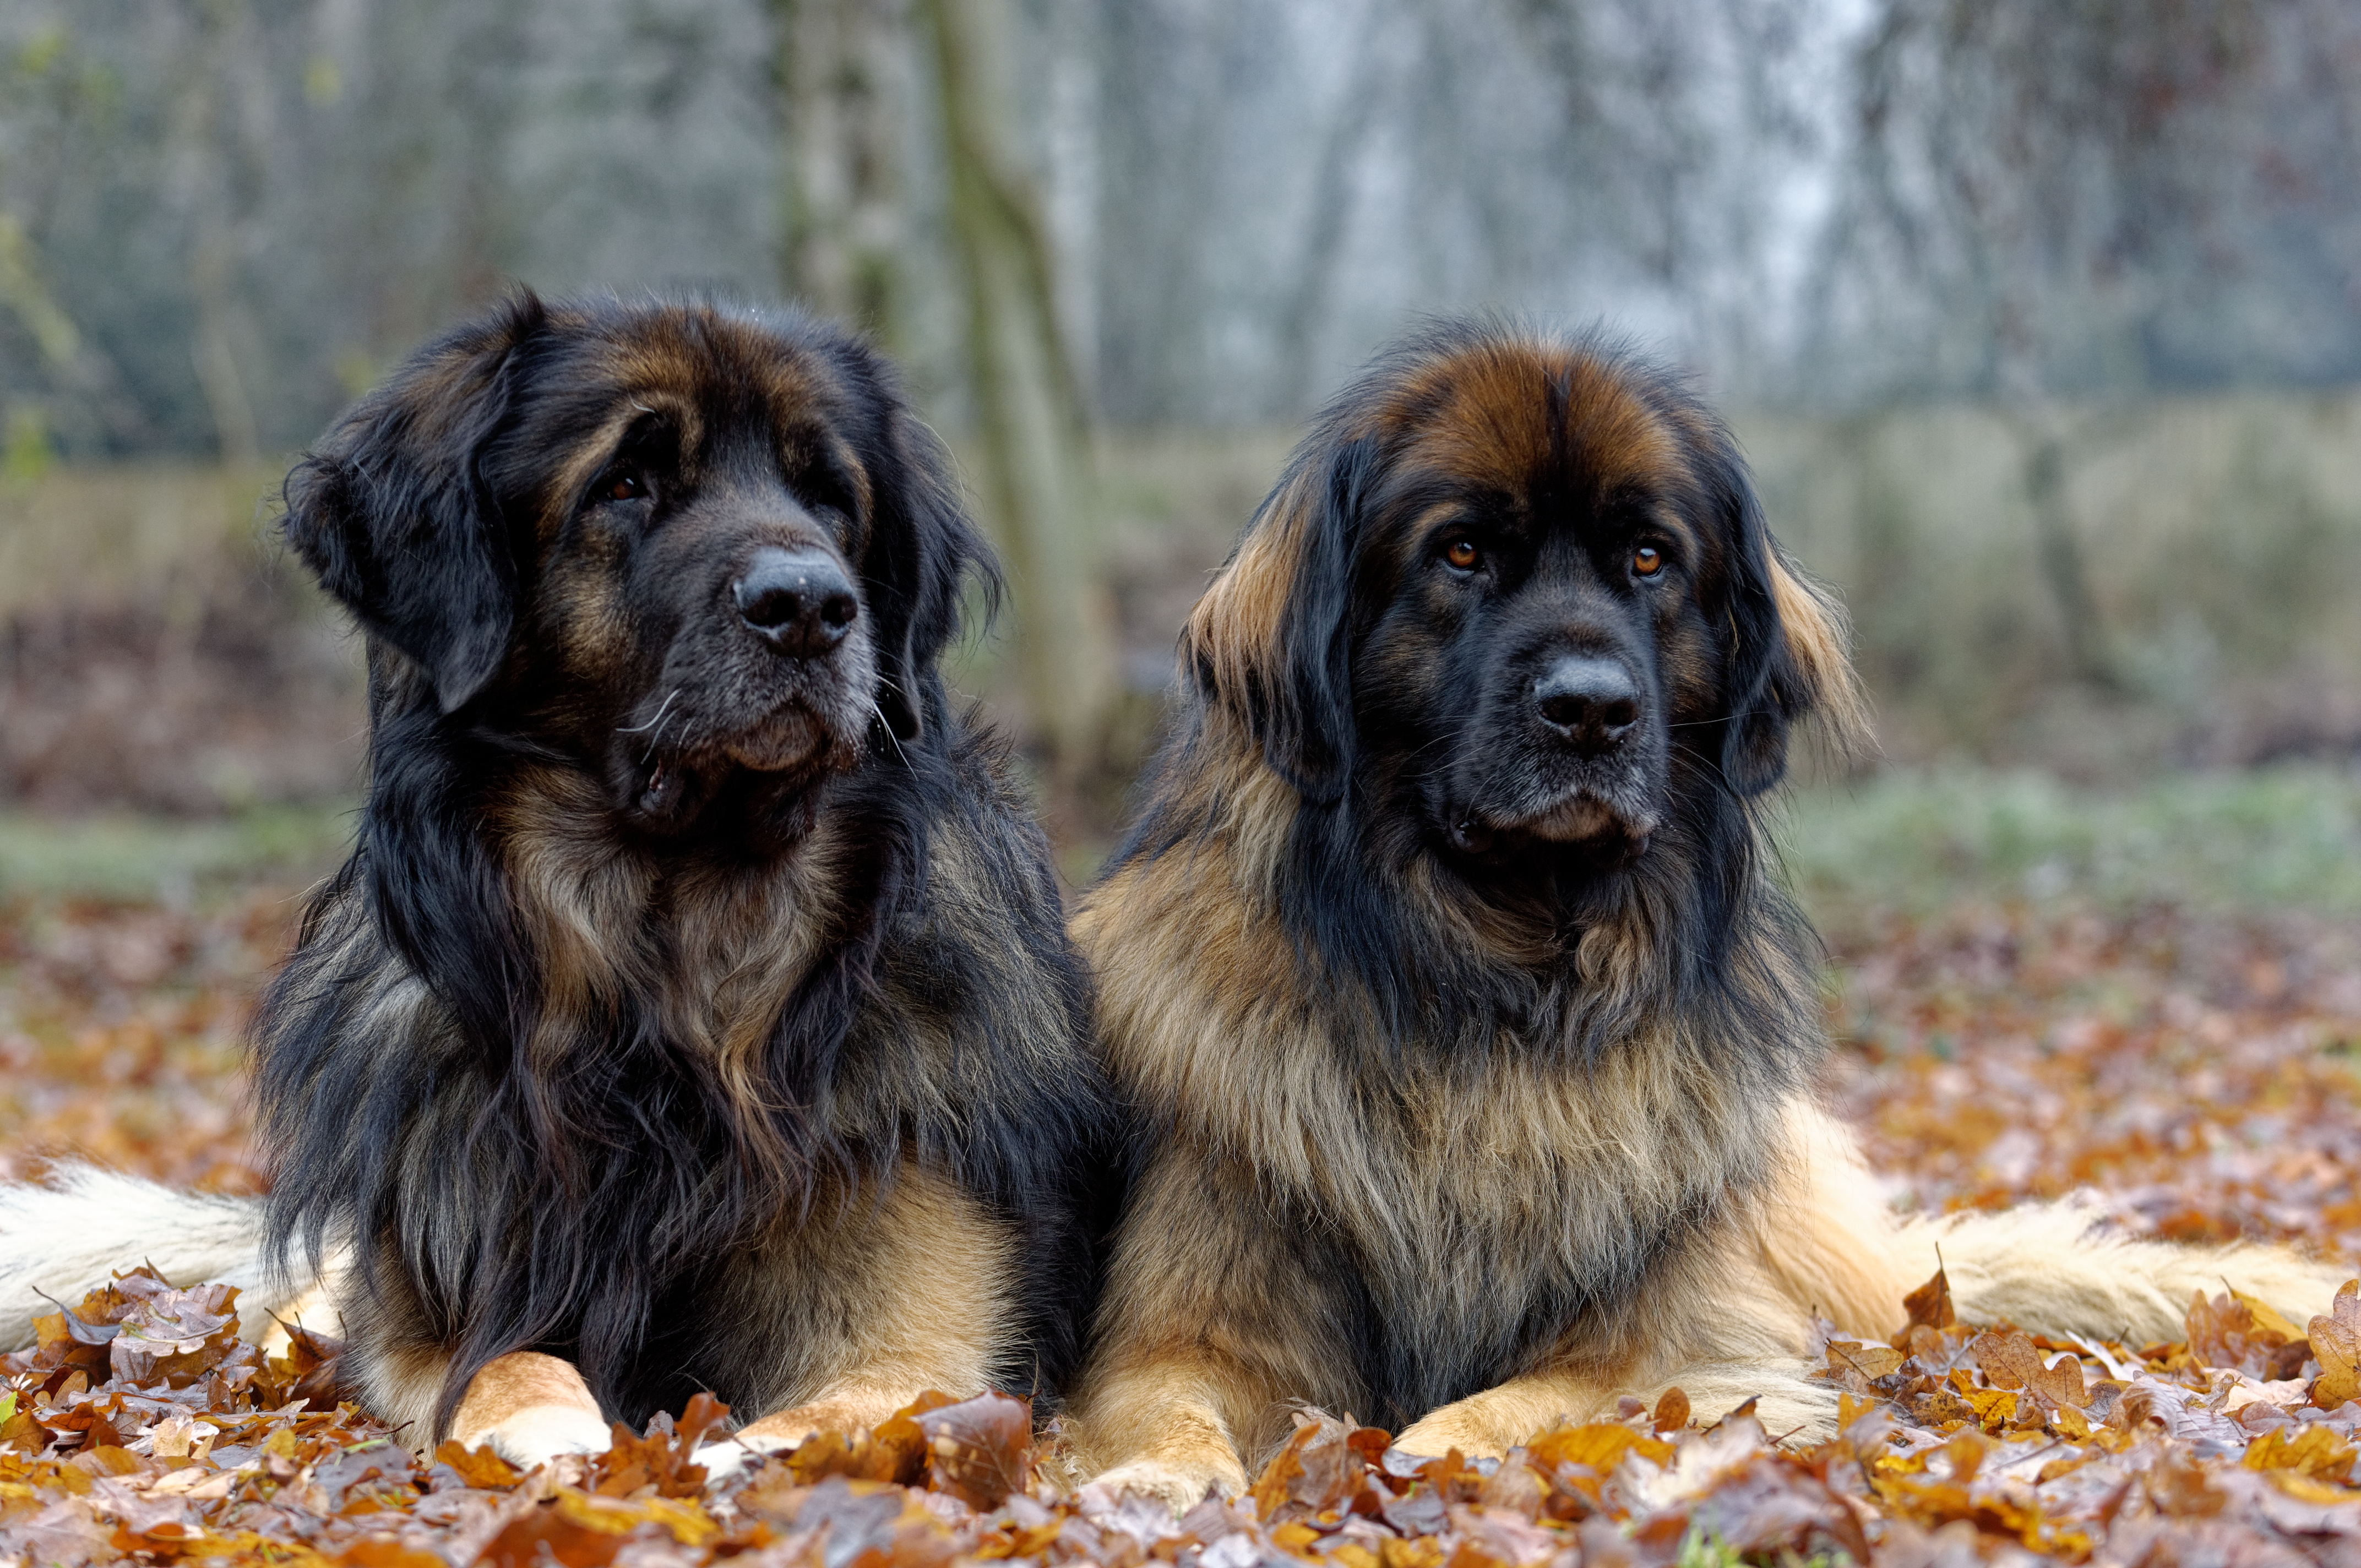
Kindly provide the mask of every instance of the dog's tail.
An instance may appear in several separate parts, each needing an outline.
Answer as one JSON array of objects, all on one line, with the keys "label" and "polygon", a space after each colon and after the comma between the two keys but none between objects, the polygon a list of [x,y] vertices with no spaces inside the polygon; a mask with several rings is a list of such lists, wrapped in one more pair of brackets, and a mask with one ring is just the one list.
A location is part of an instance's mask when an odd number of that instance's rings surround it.
[{"label": "dog's tail", "polygon": [[1930,1278],[1940,1260],[1960,1320],[1973,1322],[2004,1321],[2057,1338],[2111,1340],[2134,1346],[2179,1340],[2193,1297],[2213,1298],[2233,1288],[2268,1304],[2301,1331],[2312,1316],[2326,1313],[2338,1286],[2356,1274],[2354,1268],[2317,1261],[2290,1247],[2255,1243],[2196,1245],[2142,1240],[2106,1234],[2099,1207],[2070,1200],[1988,1213],[1968,1213],[1907,1223],[1901,1232],[1909,1267]]},{"label": "dog's tail", "polygon": [[210,1195],[169,1188],[88,1165],[59,1165],[44,1184],[0,1184],[0,1349],[20,1349],[33,1343],[32,1320],[80,1300],[119,1271],[145,1263],[178,1287],[214,1281],[237,1287],[241,1336],[259,1342],[269,1339],[279,1320],[302,1316],[306,1327],[339,1332],[322,1288],[324,1271],[296,1258],[291,1277],[269,1267],[264,1249],[263,1200]]}]

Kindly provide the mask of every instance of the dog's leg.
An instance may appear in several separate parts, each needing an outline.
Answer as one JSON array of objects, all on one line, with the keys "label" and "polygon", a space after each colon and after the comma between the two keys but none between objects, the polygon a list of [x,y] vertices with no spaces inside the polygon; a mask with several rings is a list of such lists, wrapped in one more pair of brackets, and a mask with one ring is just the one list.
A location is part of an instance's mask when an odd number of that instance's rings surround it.
[{"label": "dog's leg", "polygon": [[1248,1462],[1286,1434],[1289,1399],[1307,1399],[1341,1411],[1358,1402],[1347,1356],[1355,1325],[1326,1281],[1345,1277],[1342,1269],[1306,1254],[1318,1244],[1313,1227],[1281,1223],[1269,1214],[1248,1177],[1206,1170],[1193,1159],[1160,1158],[1135,1194],[1101,1308],[1098,1354],[1075,1403],[1072,1432],[1078,1458],[1112,1492],[1133,1491],[1185,1510],[1213,1492],[1234,1495],[1246,1486]]},{"label": "dog's leg", "polygon": [[1620,1349],[1608,1349],[1579,1330],[1562,1345],[1556,1364],[1434,1409],[1403,1431],[1395,1444],[1408,1453],[1436,1457],[1455,1447],[1466,1455],[1498,1456],[1561,1420],[1585,1421],[1608,1417],[1619,1397],[1631,1396],[1653,1409],[1668,1388],[1682,1389],[1692,1422],[1709,1423],[1752,1399],[1757,1418],[1771,1435],[1821,1439],[1833,1435],[1839,1406],[1837,1387],[1813,1378],[1814,1365],[1803,1356],[1809,1332],[1807,1310],[1785,1294],[1779,1280],[1743,1252],[1743,1235],[1733,1234],[1722,1252],[1697,1257],[1620,1310],[1605,1332],[1617,1335]]},{"label": "dog's leg", "polygon": [[1653,1409],[1666,1389],[1678,1387],[1686,1398],[1691,1420],[1709,1423],[1752,1398],[1766,1431],[1821,1438],[1832,1434],[1838,1409],[1836,1387],[1814,1381],[1803,1353],[1809,1332],[1807,1310],[1786,1294],[1780,1280],[1748,1253],[1744,1228],[1732,1225],[1719,1248],[1687,1259],[1595,1329],[1578,1329],[1562,1343],[1554,1364],[1429,1412],[1400,1433],[1395,1444],[1408,1453],[1436,1457],[1454,1448],[1467,1455],[1498,1456],[1562,1420],[1583,1421],[1609,1417],[1618,1398],[1630,1395]]},{"label": "dog's leg", "polygon": [[1721,1270],[1719,1285],[1741,1291],[1751,1311],[1790,1315],[1796,1328],[1780,1336],[1792,1349],[1800,1347],[1809,1318],[1828,1318],[1841,1332],[1858,1338],[1883,1339],[1896,1332],[1907,1319],[1903,1299],[1933,1273],[1931,1256],[1923,1269],[1901,1235],[1883,1192],[1862,1159],[1854,1135],[1806,1099],[1798,1097],[1786,1107],[1776,1182],[1762,1201],[1752,1207],[1732,1245],[1743,1251],[1743,1266]]},{"label": "dog's leg", "polygon": [[511,1463],[530,1469],[565,1453],[602,1453],[610,1445],[611,1430],[579,1371],[565,1359],[531,1352],[518,1352],[500,1356],[485,1365],[471,1380],[451,1421],[449,1438],[469,1447],[486,1445]]},{"label": "dog's leg", "polygon": [[1805,1099],[1787,1107],[1776,1181],[1760,1201],[1729,1219],[1700,1252],[1613,1315],[1625,1349],[1612,1353],[1579,1332],[1561,1347],[1562,1363],[1432,1411],[1401,1433],[1398,1445],[1411,1453],[1498,1455],[1561,1419],[1586,1420],[1605,1415],[1619,1396],[1633,1396],[1653,1407],[1667,1387],[1681,1387],[1695,1420],[1711,1421],[1752,1398],[1767,1432],[1817,1437],[1832,1434],[1838,1407],[1835,1388],[1814,1380],[1804,1355],[1814,1314],[1828,1317],[1847,1333],[1882,1339],[1902,1325],[1904,1295],[1921,1281],[1850,1134]]},{"label": "dog's leg", "polygon": [[1620,1391],[1614,1384],[1574,1371],[1553,1371],[1520,1377],[1429,1412],[1397,1436],[1395,1446],[1412,1454],[1438,1457],[1455,1448],[1462,1455],[1496,1457],[1561,1420],[1584,1420],[1606,1411]]},{"label": "dog's leg", "polygon": [[703,1445],[697,1460],[716,1474],[740,1465],[757,1453],[792,1448],[817,1431],[852,1432],[873,1428],[930,1390],[966,1399],[1026,1369],[1005,1365],[1016,1327],[1015,1243],[1006,1227],[971,1193],[939,1177],[906,1165],[876,1209],[825,1234],[799,1224],[752,1257],[735,1289],[764,1296],[744,1309],[776,1326],[784,1354],[800,1354],[807,1368],[786,1383],[806,1396],[789,1408],[766,1412],[730,1437]]},{"label": "dog's leg", "polygon": [[1112,1493],[1134,1492],[1162,1502],[1178,1515],[1213,1493],[1232,1497],[1244,1490],[1247,1479],[1242,1454],[1251,1445],[1245,1430],[1252,1411],[1275,1405],[1276,1392],[1244,1366],[1175,1344],[1096,1381],[1076,1425],[1091,1453],[1128,1455],[1093,1479]]},{"label": "dog's leg", "polygon": [[434,1322],[393,1255],[380,1260],[374,1289],[354,1288],[341,1305],[349,1333],[342,1376],[363,1407],[416,1452],[428,1454],[445,1438],[469,1447],[487,1446],[514,1464],[533,1469],[560,1453],[604,1452],[611,1433],[598,1401],[575,1365],[556,1356],[522,1350],[495,1357],[474,1373],[447,1424],[438,1435],[435,1420],[453,1370],[452,1351],[434,1332]]},{"label": "dog's leg", "polygon": [[1498,1457],[1559,1422],[1604,1419],[1619,1397],[1631,1395],[1653,1409],[1668,1388],[1679,1387],[1686,1398],[1692,1422],[1710,1423],[1752,1399],[1756,1418],[1772,1437],[1821,1440],[1834,1433],[1839,1393],[1833,1386],[1812,1379],[1810,1364],[1794,1356],[1693,1363],[1615,1382],[1577,1371],[1549,1371],[1521,1377],[1432,1411],[1400,1433],[1395,1446],[1421,1456],[1439,1456],[1455,1448],[1466,1456]]},{"label": "dog's leg", "polygon": [[[820,1431],[849,1434],[875,1428],[928,1392],[946,1384],[967,1388],[967,1379],[939,1375],[945,1356],[907,1354],[865,1367],[862,1376],[838,1382],[811,1402],[760,1418],[735,1432],[734,1442],[757,1453],[790,1450]],[[718,1452],[731,1446],[727,1442],[707,1445]],[[975,1346],[952,1347],[952,1356]]]}]

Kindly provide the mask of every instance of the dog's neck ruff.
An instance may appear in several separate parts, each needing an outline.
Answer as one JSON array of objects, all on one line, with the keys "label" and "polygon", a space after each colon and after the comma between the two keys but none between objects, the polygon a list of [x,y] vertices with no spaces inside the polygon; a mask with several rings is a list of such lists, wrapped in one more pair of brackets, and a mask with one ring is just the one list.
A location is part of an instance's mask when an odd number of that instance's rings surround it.
[{"label": "dog's neck ruff", "polygon": [[[1806,1080],[1826,1050],[1819,1017],[1795,1000],[1813,996],[1817,947],[1806,925],[1763,875],[1750,804],[1702,780],[1675,793],[1673,808],[1645,857],[1600,876],[1554,887],[1533,879],[1504,891],[1472,883],[1412,822],[1373,811],[1350,790],[1335,802],[1308,802],[1219,716],[1198,707],[1181,738],[1159,762],[1159,810],[1141,820],[1110,862],[1109,878],[1158,877],[1180,866],[1264,924],[1252,940],[1288,959],[1270,978],[1336,1016],[1359,1016],[1349,1048],[1374,1048],[1420,1073],[1491,1058],[1590,1064],[1672,1021],[1725,1071],[1778,1090]],[[1136,907],[1133,898],[1091,897],[1085,906]]]}]

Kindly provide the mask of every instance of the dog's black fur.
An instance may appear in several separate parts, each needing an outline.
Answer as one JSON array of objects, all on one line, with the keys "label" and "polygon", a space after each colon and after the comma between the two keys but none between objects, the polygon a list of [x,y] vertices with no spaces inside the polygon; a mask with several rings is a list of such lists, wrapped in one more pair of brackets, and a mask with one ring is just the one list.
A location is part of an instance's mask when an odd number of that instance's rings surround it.
[{"label": "dog's black fur", "polygon": [[[255,1033],[256,1088],[274,1173],[269,1228],[280,1255],[354,1244],[362,1284],[346,1309],[358,1387],[447,1420],[475,1370],[525,1348],[575,1360],[609,1415],[635,1423],[708,1387],[748,1415],[813,1398],[837,1373],[764,1299],[857,1315],[882,1309],[797,1272],[800,1239],[882,1212],[884,1190],[915,1168],[964,1191],[1018,1236],[1010,1333],[989,1348],[993,1380],[1051,1395],[1071,1370],[1089,1299],[1115,1116],[1087,1043],[1086,983],[1065,939],[1045,844],[1004,776],[994,746],[950,715],[936,662],[959,628],[964,585],[997,577],[958,502],[942,448],[912,415],[888,367],[862,341],[800,313],[519,298],[429,347],[341,420],[287,481],[285,535],[369,636],[371,729],[369,789],[354,856],[310,908],[296,955],[269,992]],[[763,546],[845,572],[859,607],[840,643],[785,655],[733,609]]]}]

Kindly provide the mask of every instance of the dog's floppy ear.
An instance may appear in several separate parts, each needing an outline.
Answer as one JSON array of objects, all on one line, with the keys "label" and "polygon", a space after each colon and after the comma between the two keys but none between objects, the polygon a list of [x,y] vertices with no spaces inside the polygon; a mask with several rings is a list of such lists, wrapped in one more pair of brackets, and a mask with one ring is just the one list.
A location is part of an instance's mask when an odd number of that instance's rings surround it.
[{"label": "dog's floppy ear", "polygon": [[1373,437],[1349,439],[1316,437],[1294,460],[1190,616],[1181,641],[1182,672],[1202,699],[1234,715],[1271,767],[1308,801],[1325,805],[1343,799],[1356,744],[1350,679],[1352,576],[1364,499],[1379,460]]},{"label": "dog's floppy ear", "polygon": [[1850,656],[1850,629],[1844,611],[1832,594],[1797,569],[1770,534],[1742,464],[1733,453],[1723,453],[1711,480],[1730,549],[1730,618],[1732,634],[1726,680],[1730,717],[1723,738],[1721,766],[1725,777],[1741,795],[1754,795],[1774,785],[1784,773],[1790,727],[1808,714],[1818,716],[1824,738],[1839,757],[1858,756],[1873,749],[1873,726]]},{"label": "dog's floppy ear", "polygon": [[881,365],[872,364],[875,394],[890,401],[885,435],[893,449],[892,460],[872,466],[875,511],[863,574],[874,623],[879,674],[878,707],[891,734],[900,742],[917,741],[923,734],[928,694],[938,682],[937,662],[960,628],[962,595],[968,575],[974,573],[984,585],[987,620],[997,609],[1002,581],[989,547],[961,509],[948,454],[938,438],[908,410]]},{"label": "dog's floppy ear", "polygon": [[403,653],[425,673],[444,713],[463,707],[497,673],[505,656],[515,615],[518,566],[504,521],[480,471],[484,450],[502,426],[514,396],[519,348],[541,331],[546,319],[541,302],[527,292],[428,347],[342,417],[285,481],[283,533],[325,590],[346,607],[368,633]]}]

